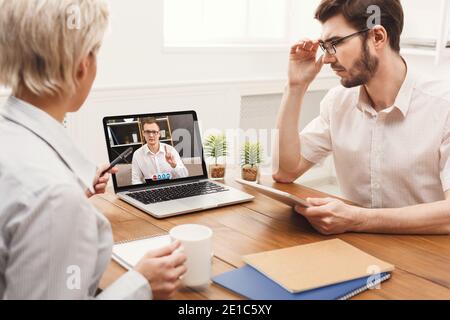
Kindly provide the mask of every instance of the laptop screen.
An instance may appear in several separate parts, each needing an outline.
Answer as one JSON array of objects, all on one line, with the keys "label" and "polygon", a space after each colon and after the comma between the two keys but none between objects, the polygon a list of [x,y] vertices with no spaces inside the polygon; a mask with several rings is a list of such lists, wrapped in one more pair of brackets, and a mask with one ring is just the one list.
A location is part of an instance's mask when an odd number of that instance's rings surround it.
[{"label": "laptop screen", "polygon": [[207,178],[206,166],[203,157],[203,151],[196,113],[192,111],[161,114],[150,114],[107,117],[103,119],[103,123],[110,162],[114,160],[128,150],[127,155],[116,165],[119,170],[113,177],[114,186],[116,191],[123,191],[138,187],[156,185],[177,181],[190,180],[194,178]]}]

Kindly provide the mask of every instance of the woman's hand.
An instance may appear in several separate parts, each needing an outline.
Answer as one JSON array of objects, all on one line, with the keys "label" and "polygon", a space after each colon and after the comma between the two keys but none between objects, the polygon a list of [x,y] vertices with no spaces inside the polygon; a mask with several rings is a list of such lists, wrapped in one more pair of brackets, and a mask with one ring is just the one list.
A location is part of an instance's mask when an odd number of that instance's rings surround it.
[{"label": "woman's hand", "polygon": [[93,193],[89,190],[85,191],[88,198],[91,197],[96,194],[101,194],[105,193],[106,189],[106,187],[110,178],[110,174],[114,174],[118,172],[118,168],[114,167],[110,170],[102,175],[101,175],[103,171],[110,167],[109,166],[108,164],[104,164],[106,165],[101,165],[97,170],[96,175],[94,179],[93,185],[95,192],[96,193]]},{"label": "woman's hand", "polygon": [[187,269],[185,265],[186,257],[184,253],[177,251],[180,246],[180,241],[176,241],[168,246],[148,253],[142,258],[135,268],[136,271],[140,273],[149,281],[152,291],[153,299],[158,300],[170,298],[181,286],[181,282],[180,277],[186,273]]}]

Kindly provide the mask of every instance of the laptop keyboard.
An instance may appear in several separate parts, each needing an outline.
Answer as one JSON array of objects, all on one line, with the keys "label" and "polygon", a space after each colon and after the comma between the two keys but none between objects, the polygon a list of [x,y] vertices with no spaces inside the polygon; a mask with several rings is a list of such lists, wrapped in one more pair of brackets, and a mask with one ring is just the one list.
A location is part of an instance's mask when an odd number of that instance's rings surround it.
[{"label": "laptop keyboard", "polygon": [[180,185],[162,188],[153,189],[142,191],[130,193],[126,194],[130,197],[147,205],[150,204],[185,198],[195,196],[211,194],[228,191],[229,189],[226,188],[217,184],[206,181],[196,183],[184,185]]}]

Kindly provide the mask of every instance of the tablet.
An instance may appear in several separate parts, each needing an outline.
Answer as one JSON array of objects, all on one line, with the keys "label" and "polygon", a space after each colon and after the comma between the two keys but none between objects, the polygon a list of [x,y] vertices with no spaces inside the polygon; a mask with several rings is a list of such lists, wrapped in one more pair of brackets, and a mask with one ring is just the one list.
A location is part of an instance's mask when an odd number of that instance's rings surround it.
[{"label": "tablet", "polygon": [[310,206],[305,199],[303,199],[289,193],[255,183],[256,182],[251,182],[241,179],[236,179],[237,182],[252,188],[276,200],[291,206],[294,207],[298,205],[308,208]]}]

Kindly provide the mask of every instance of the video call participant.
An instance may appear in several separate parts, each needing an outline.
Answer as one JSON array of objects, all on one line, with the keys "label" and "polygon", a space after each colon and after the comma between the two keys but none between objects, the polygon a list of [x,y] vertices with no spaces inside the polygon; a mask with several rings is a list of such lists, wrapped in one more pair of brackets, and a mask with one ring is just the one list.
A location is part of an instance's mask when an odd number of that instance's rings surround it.
[{"label": "video call participant", "polygon": [[181,160],[179,153],[172,146],[160,142],[160,128],[157,122],[153,119],[146,119],[143,123],[143,132],[146,144],[134,153],[132,161],[132,184],[142,184],[146,182],[146,179],[152,179],[154,175],[163,174],[172,179],[188,177],[189,172]]},{"label": "video call participant", "polygon": [[[315,165],[331,155],[334,160],[338,181],[344,198],[353,202],[356,206],[334,199],[309,199],[310,209],[296,208],[319,232],[327,235],[354,232],[401,234],[450,234],[450,93],[447,82],[412,71],[400,54],[400,44],[404,15],[400,0],[323,0],[315,12],[316,19],[322,23],[322,39],[301,41],[291,48],[289,63],[289,80],[278,117],[279,145],[274,147],[274,178],[277,182],[292,183]],[[341,80],[341,86],[331,90],[321,102],[320,115],[299,134],[298,129],[301,110],[305,94],[325,63],[329,64]],[[372,25],[371,15],[367,9],[371,6],[379,7],[381,14],[381,25]],[[319,59],[315,58],[320,47],[324,53]]]}]

